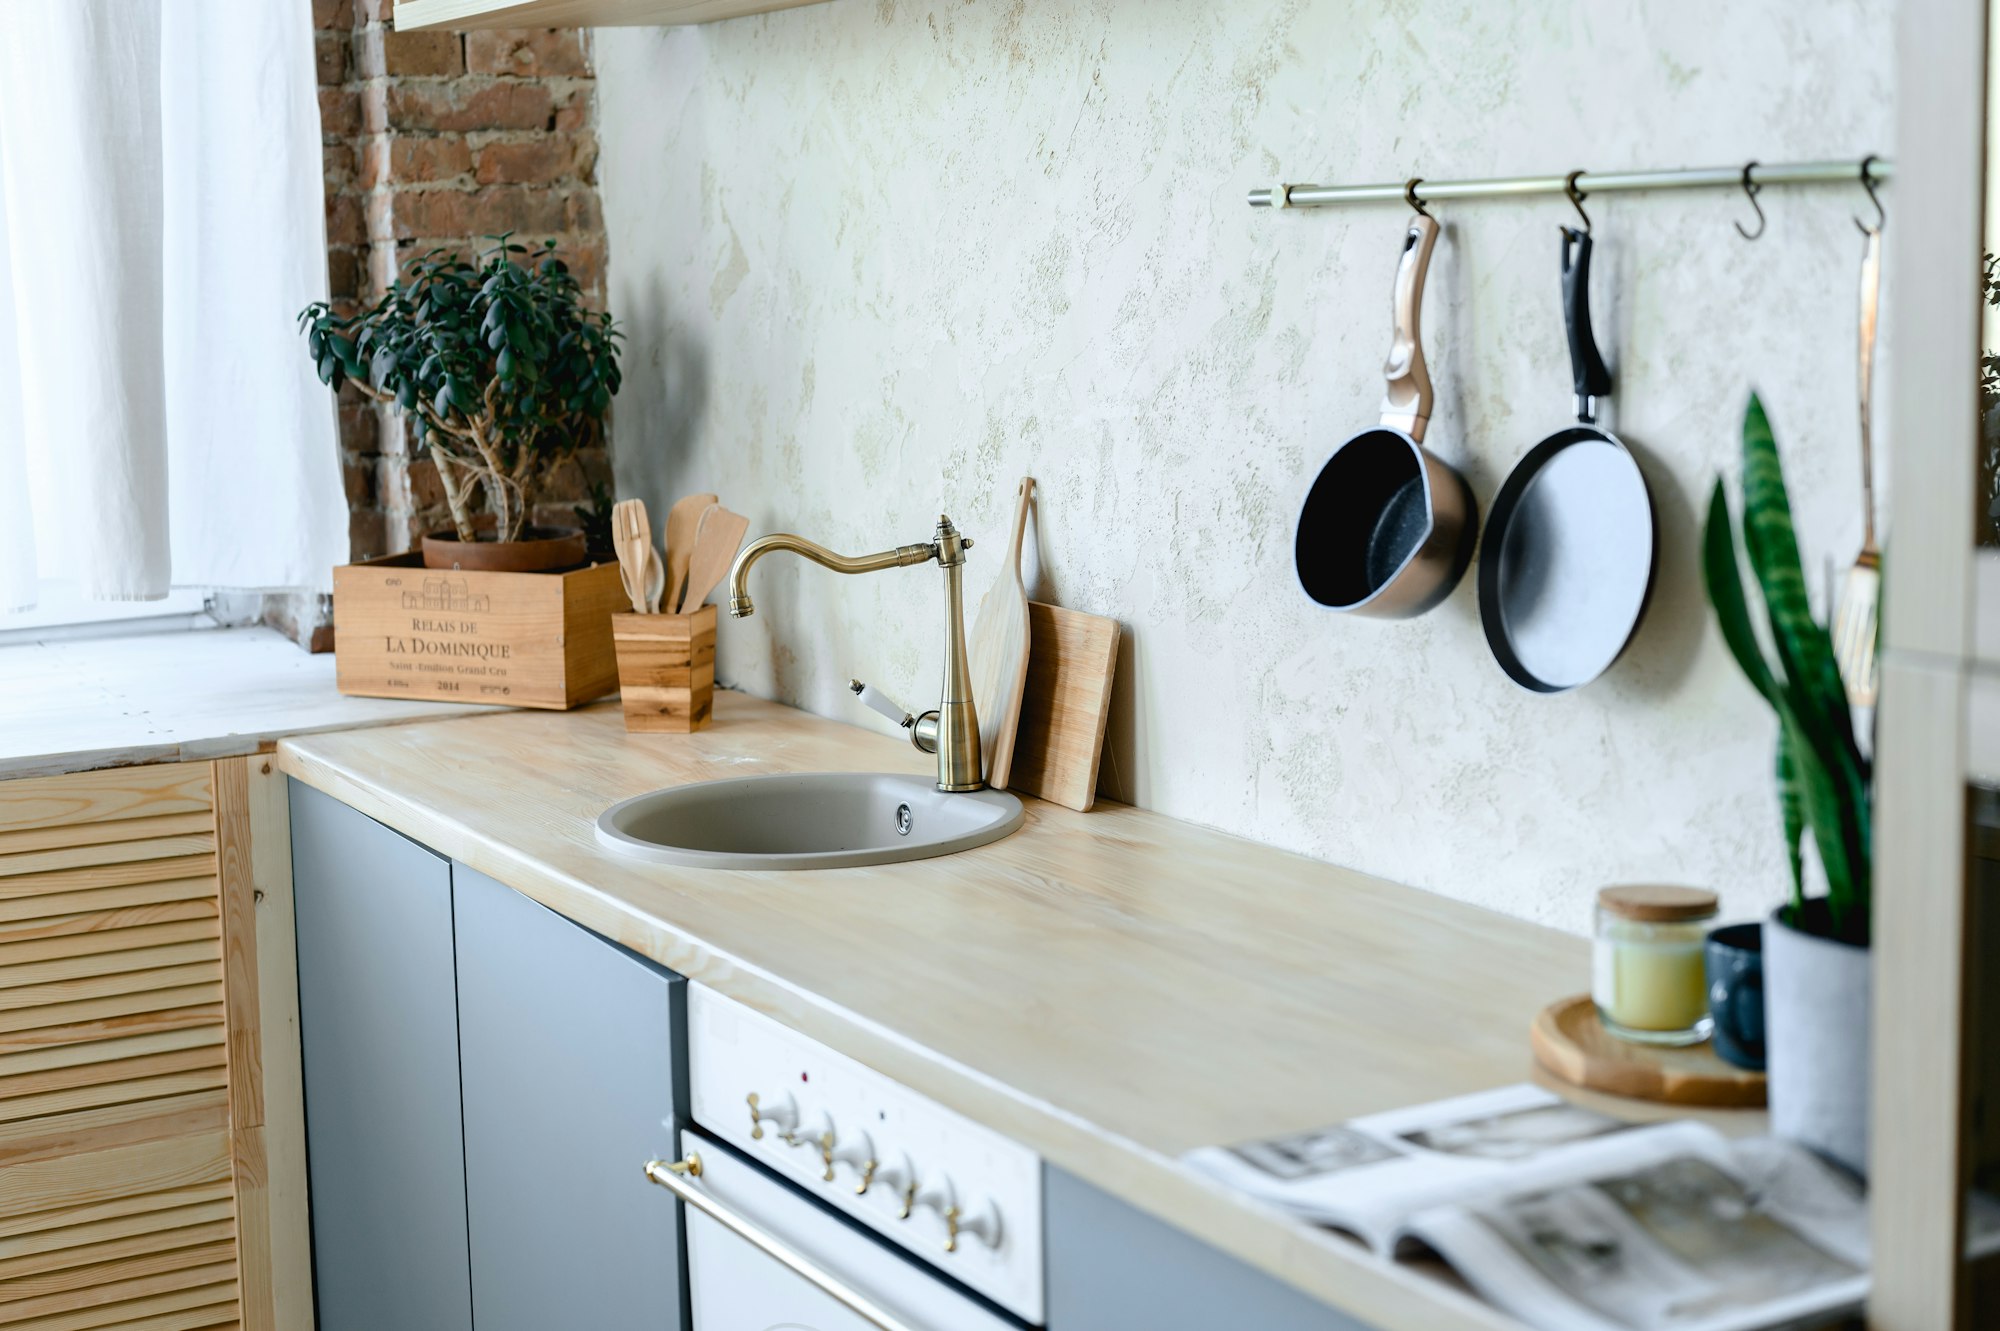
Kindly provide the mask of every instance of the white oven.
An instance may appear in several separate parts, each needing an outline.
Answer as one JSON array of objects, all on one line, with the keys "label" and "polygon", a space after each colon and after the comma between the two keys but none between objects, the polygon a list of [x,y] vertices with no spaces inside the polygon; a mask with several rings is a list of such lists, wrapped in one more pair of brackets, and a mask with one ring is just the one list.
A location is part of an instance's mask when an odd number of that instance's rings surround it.
[{"label": "white oven", "polygon": [[1041,1162],[1032,1152],[749,1009],[690,983],[688,1004],[691,1126],[681,1133],[681,1160],[651,1162],[647,1174],[686,1203],[685,1235],[692,1331],[1015,1331],[1044,1324]]},{"label": "white oven", "polygon": [[699,1160],[700,1177],[677,1176],[675,1190],[688,1204],[684,1219],[692,1331],[1019,1331],[1020,1323],[1008,1320],[896,1250],[847,1223],[698,1130],[683,1131],[683,1161]]}]

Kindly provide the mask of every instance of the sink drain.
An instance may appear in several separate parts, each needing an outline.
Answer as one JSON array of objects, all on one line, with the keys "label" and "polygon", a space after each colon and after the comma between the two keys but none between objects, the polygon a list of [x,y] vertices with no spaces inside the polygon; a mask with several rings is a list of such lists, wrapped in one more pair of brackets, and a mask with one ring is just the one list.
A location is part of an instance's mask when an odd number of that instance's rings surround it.
[{"label": "sink drain", "polygon": [[908,836],[913,828],[913,815],[909,805],[905,803],[898,806],[895,816],[896,827],[899,835]]}]

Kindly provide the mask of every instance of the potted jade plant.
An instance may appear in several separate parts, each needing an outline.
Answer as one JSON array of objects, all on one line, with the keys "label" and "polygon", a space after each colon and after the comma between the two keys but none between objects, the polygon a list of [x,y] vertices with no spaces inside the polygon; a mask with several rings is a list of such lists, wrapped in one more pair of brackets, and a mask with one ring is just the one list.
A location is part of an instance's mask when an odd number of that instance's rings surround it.
[{"label": "potted jade plant", "polygon": [[[1708,594],[1730,653],[1780,721],[1774,771],[1792,885],[1791,899],[1765,924],[1763,941],[1770,1108],[1777,1135],[1800,1141],[1860,1173],[1866,1170],[1870,1052],[1871,793],[1869,764],[1861,753],[1828,631],[1810,612],[1783,471],[1764,408],[1753,394],[1743,428],[1743,520],[1734,528],[1720,479],[1715,486],[1704,531],[1703,566]],[[1826,882],[1825,894],[1807,896],[1803,842],[1809,834]],[[1769,654],[1752,621],[1751,603],[1761,598]],[[1738,531],[1756,591],[1746,592],[1737,550]]]},{"label": "potted jade plant", "polygon": [[[549,241],[534,252],[502,235],[473,263],[439,249],[414,259],[379,302],[348,319],[320,301],[302,311],[299,322],[321,381],[337,390],[347,381],[376,402],[393,402],[411,417],[434,463],[453,527],[423,537],[423,560],[428,568],[543,571],[573,567],[586,561],[585,533],[575,528],[535,527],[528,522],[538,490],[554,464],[600,437],[606,410],[620,383],[617,330],[608,314],[586,308],[579,284]],[[485,513],[473,511],[483,497]]]}]

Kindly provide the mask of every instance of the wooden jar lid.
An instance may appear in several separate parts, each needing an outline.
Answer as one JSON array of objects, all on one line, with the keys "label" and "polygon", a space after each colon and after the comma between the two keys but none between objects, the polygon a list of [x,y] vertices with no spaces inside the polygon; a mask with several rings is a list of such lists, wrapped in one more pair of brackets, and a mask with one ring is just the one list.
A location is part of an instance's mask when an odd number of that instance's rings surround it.
[{"label": "wooden jar lid", "polygon": [[1717,893],[1706,889],[1660,885],[1635,885],[1602,888],[1598,895],[1599,906],[1608,913],[1631,920],[1649,922],[1683,922],[1703,919],[1715,915],[1720,907]]}]

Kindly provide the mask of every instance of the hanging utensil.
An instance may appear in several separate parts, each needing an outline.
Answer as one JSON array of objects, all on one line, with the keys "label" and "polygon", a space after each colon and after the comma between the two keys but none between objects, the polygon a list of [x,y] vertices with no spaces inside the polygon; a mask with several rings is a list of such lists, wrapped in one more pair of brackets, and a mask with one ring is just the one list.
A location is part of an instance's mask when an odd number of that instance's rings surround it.
[{"label": "hanging utensil", "polygon": [[1419,211],[1406,225],[1394,288],[1392,345],[1383,370],[1387,381],[1380,423],[1350,436],[1326,462],[1302,506],[1295,537],[1295,565],[1302,588],[1314,602],[1333,610],[1387,618],[1415,617],[1436,605],[1456,586],[1469,564],[1477,528],[1477,503],[1461,475],[1422,445],[1434,397],[1422,350],[1420,319],[1423,286],[1439,227],[1414,198],[1414,180],[1405,194]]},{"label": "hanging utensil", "polygon": [[1871,421],[1872,377],[1880,287],[1881,227],[1861,225],[1864,247],[1860,292],[1859,339],[1859,406],[1862,467],[1863,544],[1852,567],[1848,570],[1839,596],[1832,637],[1839,670],[1852,706],[1874,706],[1878,691],[1877,628],[1881,580],[1881,556],[1875,531]]},{"label": "hanging utensil", "polygon": [[1573,375],[1577,424],[1560,429],[1534,446],[1516,466],[1491,504],[1478,576],[1480,615],[1490,647],[1503,670],[1521,686],[1540,693],[1562,692],[1593,680],[1614,662],[1631,638],[1649,597],[1656,554],[1656,530],[1649,490],[1634,457],[1619,439],[1596,425],[1598,403],[1612,391],[1612,379],[1595,346],[1588,294],[1592,240],[1588,232],[1563,227],[1561,249],[1563,307]]}]

